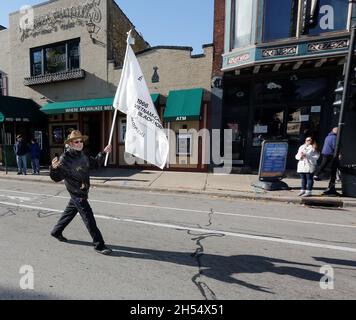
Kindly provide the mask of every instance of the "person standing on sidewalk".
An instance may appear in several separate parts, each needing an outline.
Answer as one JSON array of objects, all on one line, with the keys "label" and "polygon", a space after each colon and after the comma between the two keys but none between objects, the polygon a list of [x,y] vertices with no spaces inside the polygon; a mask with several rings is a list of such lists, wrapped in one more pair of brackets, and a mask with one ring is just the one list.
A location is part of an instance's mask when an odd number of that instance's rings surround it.
[{"label": "person standing on sidewalk", "polygon": [[320,156],[315,143],[311,137],[307,137],[304,144],[299,148],[298,152],[295,157],[298,162],[297,172],[301,175],[301,190],[298,196],[307,197],[312,195],[312,191],[314,183],[313,176],[319,156]]},{"label": "person standing on sidewalk", "polygon": [[18,175],[24,174],[25,176],[27,173],[27,154],[29,153],[29,149],[27,145],[23,139],[22,135],[18,135],[16,138],[17,141],[14,146],[14,151],[16,155],[16,159],[18,168]]},{"label": "person standing on sidewalk", "polygon": [[88,196],[90,185],[89,169],[101,166],[104,161],[106,153],[110,153],[112,149],[111,144],[105,147],[104,152],[100,152],[95,158],[86,156],[83,151],[83,143],[88,137],[82,135],[80,131],[74,129],[70,134],[65,142],[69,146],[58,160],[57,157],[52,160],[52,164],[50,168],[50,176],[53,181],[57,182],[64,181],[71,198],[61,217],[53,229],[51,235],[61,242],[65,242],[69,241],[61,234],[64,230],[77,214],[79,212],[93,240],[95,251],[108,256],[112,251],[106,246],[100,230],[98,229],[94,215],[88,201]]},{"label": "person standing on sidewalk", "polygon": [[336,128],[335,126],[325,139],[324,144],[322,151],[322,161],[320,166],[316,171],[314,176],[314,180],[320,180],[320,176],[325,170],[327,166],[333,162],[335,148],[336,144],[336,141],[338,130],[337,126]]},{"label": "person standing on sidewalk", "polygon": [[35,139],[31,139],[30,151],[31,157],[31,162],[33,173],[34,175],[38,174],[39,176],[40,172],[40,157],[41,151],[40,147]]}]

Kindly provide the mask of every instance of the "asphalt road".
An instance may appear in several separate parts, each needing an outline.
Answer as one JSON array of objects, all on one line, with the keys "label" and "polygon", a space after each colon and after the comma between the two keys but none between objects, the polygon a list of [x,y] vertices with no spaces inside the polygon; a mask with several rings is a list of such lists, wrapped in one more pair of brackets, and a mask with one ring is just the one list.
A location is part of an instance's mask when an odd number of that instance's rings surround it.
[{"label": "asphalt road", "polygon": [[[205,196],[94,188],[90,192],[90,202],[96,215],[98,225],[107,243],[113,250],[112,256],[103,256],[93,250],[90,237],[79,215],[73,221],[64,232],[70,243],[61,243],[48,235],[69,199],[63,184],[48,184],[7,181],[1,180],[0,189],[0,299],[179,299],[217,300],[262,299],[356,299],[356,210],[317,209],[294,205],[224,199]],[[24,277],[30,279],[33,274],[33,289],[23,290]],[[25,271],[22,266],[31,266],[33,273]],[[325,267],[330,278],[324,275]]]}]

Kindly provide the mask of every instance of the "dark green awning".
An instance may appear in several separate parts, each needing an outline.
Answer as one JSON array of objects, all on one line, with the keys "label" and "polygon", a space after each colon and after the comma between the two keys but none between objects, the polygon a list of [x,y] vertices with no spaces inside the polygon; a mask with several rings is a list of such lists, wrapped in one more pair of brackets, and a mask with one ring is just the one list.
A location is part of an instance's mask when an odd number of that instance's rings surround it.
[{"label": "dark green awning", "polygon": [[40,111],[39,107],[33,100],[14,97],[4,96],[0,96],[0,122],[30,122],[39,123],[45,120],[45,115]]},{"label": "dark green awning", "polygon": [[168,122],[175,121],[200,120],[201,108],[202,102],[204,89],[200,88],[195,89],[183,90],[170,91],[168,96],[165,110],[164,115],[164,121]]},{"label": "dark green awning", "polygon": [[[47,114],[73,113],[82,112],[92,112],[109,111],[114,109],[113,106],[114,96],[109,98],[103,98],[83,100],[79,100],[60,102],[49,103],[42,107],[41,111]],[[160,94],[152,94],[151,97],[155,105],[157,102]]]}]

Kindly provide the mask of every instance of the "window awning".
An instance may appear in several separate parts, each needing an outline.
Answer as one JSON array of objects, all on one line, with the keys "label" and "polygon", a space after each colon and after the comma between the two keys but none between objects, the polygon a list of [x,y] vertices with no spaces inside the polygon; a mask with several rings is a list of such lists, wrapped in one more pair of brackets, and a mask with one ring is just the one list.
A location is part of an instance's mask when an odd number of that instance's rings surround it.
[{"label": "window awning", "polygon": [[30,122],[39,123],[45,121],[45,115],[40,111],[39,107],[33,100],[14,97],[4,96],[0,96],[0,122]]},{"label": "window awning", "polygon": [[[109,111],[114,109],[113,106],[114,96],[109,98],[103,98],[83,100],[76,100],[70,101],[49,103],[43,106],[41,110],[42,111],[47,114],[75,113],[80,112],[92,112]],[[155,105],[157,104],[159,98],[159,94],[151,94],[152,99]]]},{"label": "window awning", "polygon": [[204,89],[200,88],[194,88],[196,89],[180,90],[170,91],[168,96],[165,110],[164,115],[164,121],[168,122],[175,121],[200,120],[200,118],[202,101],[203,97],[203,93]]}]

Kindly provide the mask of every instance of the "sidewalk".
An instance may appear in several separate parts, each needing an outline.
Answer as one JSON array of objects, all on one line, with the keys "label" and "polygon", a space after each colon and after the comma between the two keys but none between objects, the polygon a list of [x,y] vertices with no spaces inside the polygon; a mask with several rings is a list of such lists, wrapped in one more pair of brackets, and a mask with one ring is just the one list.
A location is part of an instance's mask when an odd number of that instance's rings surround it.
[{"label": "sidewalk", "polygon": [[[212,195],[212,196],[238,198],[254,200],[274,201],[301,204],[307,203],[318,205],[352,207],[356,207],[356,199],[352,198],[338,197],[324,197],[320,196],[323,190],[327,188],[328,181],[319,181],[315,182],[314,191],[314,196],[310,198],[301,198],[297,196],[300,189],[300,180],[297,178],[285,178],[283,181],[287,183],[292,189],[288,191],[276,191],[270,192],[252,187],[251,184],[257,181],[257,175],[245,174],[215,175],[211,173],[198,173],[157,171],[145,170],[123,169],[104,168],[92,172],[91,183],[92,187],[120,188],[137,190],[156,191]],[[35,181],[53,183],[48,175],[48,170],[43,170],[40,176],[36,176],[30,174],[26,176],[18,175],[16,171],[9,171],[7,176],[4,171],[0,171],[0,184],[7,179],[19,181]],[[340,184],[336,185],[340,188]]]}]

